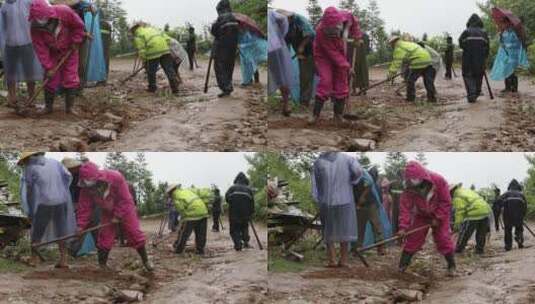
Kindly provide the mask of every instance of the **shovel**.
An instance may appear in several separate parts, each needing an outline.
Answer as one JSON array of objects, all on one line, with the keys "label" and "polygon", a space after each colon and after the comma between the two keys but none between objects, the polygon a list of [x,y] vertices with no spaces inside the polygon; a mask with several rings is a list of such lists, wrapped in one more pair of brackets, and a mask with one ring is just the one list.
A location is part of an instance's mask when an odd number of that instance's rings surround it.
[{"label": "shovel", "polygon": [[425,225],[418,228],[416,228],[407,232],[405,236],[398,236],[392,237],[376,243],[356,250],[355,253],[359,253],[359,254],[384,245],[390,243],[400,240],[405,237],[420,231],[423,230],[427,229],[431,227],[431,225]]},{"label": "shovel", "polygon": [[493,99],[494,101],[494,95],[492,91],[492,88],[491,88],[489,80],[486,72],[485,71],[484,76],[488,90],[489,91],[489,95],[492,101]]},{"label": "shovel", "polygon": [[205,80],[204,93],[206,94],[208,91],[209,82],[211,69],[212,69],[213,59],[213,47],[210,54],[209,65],[208,63],[208,68]]},{"label": "shovel", "polygon": [[[36,99],[39,95],[41,93],[51,80],[51,77],[46,77],[42,85],[35,92],[26,103],[25,107],[27,108],[31,107]],[[62,57],[55,67],[51,70],[52,72],[52,78],[66,62],[75,50],[75,49],[71,48],[64,57]]]},{"label": "shovel", "polygon": [[256,230],[254,225],[251,219],[250,224],[250,225],[252,229],[258,244],[260,250],[263,250],[263,247]]},{"label": "shovel", "polygon": [[80,233],[73,234],[49,241],[39,243],[31,245],[32,249],[36,249],[36,248],[51,244],[58,242],[64,241],[69,239],[78,238],[81,234],[82,236],[87,233],[98,230],[105,227],[116,224],[115,222],[110,222],[110,223],[99,225],[85,230]]}]

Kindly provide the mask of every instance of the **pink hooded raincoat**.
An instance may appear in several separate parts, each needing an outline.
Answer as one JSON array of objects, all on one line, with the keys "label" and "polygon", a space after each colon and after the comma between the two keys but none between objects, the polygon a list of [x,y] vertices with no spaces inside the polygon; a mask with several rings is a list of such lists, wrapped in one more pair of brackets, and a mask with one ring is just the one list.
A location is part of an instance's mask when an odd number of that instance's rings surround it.
[{"label": "pink hooded raincoat", "polygon": [[325,101],[332,97],[336,99],[344,99],[348,97],[349,93],[349,82],[348,77],[351,66],[347,59],[346,50],[346,44],[342,36],[334,37],[325,32],[346,22],[350,23],[349,33],[352,38],[358,39],[362,37],[362,33],[359,27],[358,20],[348,12],[340,11],[332,6],[326,9],[321,21],[316,29],[317,34],[313,44],[314,50],[314,58],[316,66],[320,79],[317,89],[317,96],[319,100]]},{"label": "pink hooded raincoat", "polygon": [[[64,5],[50,5],[44,0],[34,0],[30,8],[29,20],[33,22],[38,20],[51,19],[55,19],[59,20],[58,31],[52,32],[42,27],[32,24],[31,33],[33,45],[37,55],[43,67],[47,71],[52,70],[67,53],[73,45],[79,45],[84,41],[85,33],[84,24],[80,17],[70,8]],[[49,82],[45,89],[50,92],[54,93],[60,85],[67,89],[74,89],[79,87],[80,83],[78,72],[79,54],[78,50],[75,50],[62,67]]]},{"label": "pink hooded raincoat", "polygon": [[[77,221],[79,229],[86,229],[90,221],[93,204],[97,205],[102,209],[101,220],[101,224],[109,223],[114,217],[120,219],[120,224],[127,240],[127,244],[131,247],[138,249],[145,245],[145,237],[141,229],[134,202],[127,182],[120,172],[112,170],[101,170],[94,164],[89,162],[81,166],[80,171],[80,181],[105,181],[109,186],[109,193],[104,199],[100,196],[91,188],[82,188],[80,194],[77,216]],[[114,246],[116,229],[115,225],[110,225],[100,230],[97,243],[97,248],[108,251]]]},{"label": "pink hooded raincoat", "polygon": [[[399,228],[408,231],[431,223],[435,218],[439,223],[438,227],[432,229],[433,238],[438,251],[443,255],[447,255],[453,253],[455,248],[451,238],[450,221],[450,214],[452,206],[450,193],[447,181],[440,175],[426,169],[419,163],[415,161],[411,161],[407,165],[404,172],[404,180],[421,179],[430,182],[433,186],[432,190],[433,194],[429,200],[410,190],[406,190],[401,194],[400,203]],[[412,254],[420,250],[424,244],[429,229],[425,229],[416,233],[409,235],[404,246],[404,251]]]}]

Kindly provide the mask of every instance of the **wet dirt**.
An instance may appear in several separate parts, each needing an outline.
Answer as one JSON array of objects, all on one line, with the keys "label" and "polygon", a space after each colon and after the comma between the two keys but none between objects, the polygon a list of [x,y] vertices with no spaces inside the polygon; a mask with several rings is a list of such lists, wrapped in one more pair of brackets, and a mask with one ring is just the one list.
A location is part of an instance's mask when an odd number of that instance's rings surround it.
[{"label": "wet dirt", "polygon": [[[286,118],[279,114],[277,106],[271,105],[269,112],[268,131],[269,149],[302,150],[306,151],[328,149],[355,150],[353,142],[357,139],[373,140],[377,145],[368,150],[387,151],[467,151],[526,150],[530,147],[535,148],[535,141],[527,135],[535,135],[535,104],[533,100],[535,90],[528,79],[522,78],[520,85],[521,94],[516,96],[497,93],[504,85],[500,82],[490,82],[496,99],[490,100],[486,85],[482,97],[474,104],[469,104],[465,99],[466,94],[462,78],[459,77],[449,81],[437,76],[436,84],[439,101],[435,104],[425,103],[425,93],[421,80],[417,86],[417,102],[411,105],[403,100],[404,89],[400,90],[400,83],[393,86],[389,84],[369,91],[367,96],[350,97],[351,112],[358,117],[357,121],[338,126],[332,123],[332,106],[328,102],[322,113],[322,120],[317,126],[308,126],[306,122],[309,110],[301,109],[292,114],[292,118]],[[386,71],[374,68],[371,72],[371,83],[377,82],[383,79]],[[402,93],[396,95],[397,90]]]},{"label": "wet dirt", "polygon": [[[192,236],[183,255],[176,255],[172,250],[172,244],[176,238],[176,234],[165,234],[162,242],[155,247],[151,246],[153,238],[160,224],[160,219],[143,219],[142,230],[146,233],[148,254],[155,266],[155,271],[151,273],[144,272],[138,256],[134,249],[116,246],[111,252],[108,264],[113,271],[104,271],[98,268],[95,255],[69,261],[70,269],[54,269],[52,259],[34,269],[30,269],[19,273],[0,273],[0,303],[111,303],[120,299],[122,290],[130,290],[143,293],[143,303],[221,303],[260,303],[265,296],[267,288],[267,252],[254,249],[249,249],[239,252],[234,251],[228,230],[218,233],[208,232],[208,236],[205,256],[201,258],[193,254],[194,242]],[[260,224],[255,224],[263,243],[267,242],[266,228]],[[256,244],[252,238],[251,244],[257,248]]]},{"label": "wet dirt", "polygon": [[[533,303],[535,296],[535,279],[531,271],[535,263],[535,238],[525,235],[527,248],[505,252],[503,248],[503,232],[493,233],[483,255],[479,256],[474,254],[475,241],[471,240],[463,254],[456,255],[457,269],[457,277],[449,278],[445,272],[446,263],[442,257],[437,254],[430,238],[422,251],[415,256],[406,274],[398,273],[397,268],[400,250],[397,246],[389,247],[387,256],[380,257],[373,253],[366,254],[366,258],[372,267],[366,269],[356,257],[351,259],[349,269],[310,267],[301,273],[291,273],[269,272],[269,283],[270,303],[284,304],[289,303],[309,304],[324,303],[382,303],[415,302],[439,304],[455,303],[460,304],[499,303],[508,304],[517,303],[522,304]],[[424,301],[412,300],[403,300],[399,298],[400,290],[409,295],[421,292]]]},{"label": "wet dirt", "polygon": [[[201,68],[192,72],[181,67],[182,84],[178,96],[171,95],[167,81],[162,71],[158,72],[158,92],[154,94],[146,92],[146,80],[143,72],[124,84],[119,82],[132,73],[133,59],[114,59],[111,65],[110,79],[108,85],[85,89],[82,96],[77,98],[75,109],[79,116],[63,115],[63,96],[57,96],[55,103],[55,112],[51,115],[23,117],[15,115],[14,110],[0,105],[0,128],[4,134],[0,142],[0,149],[21,150],[68,151],[103,151],[110,150],[133,151],[195,151],[257,150],[266,145],[265,133],[267,129],[264,88],[262,84],[244,88],[239,87],[240,76],[238,66],[235,73],[235,92],[231,97],[222,99],[217,98],[218,91],[214,73],[211,78],[208,94],[202,93],[207,62],[199,59]],[[116,131],[115,140],[107,141],[93,140],[90,134],[92,130],[103,130]],[[265,84],[267,77],[265,71],[261,71],[261,83]],[[5,101],[0,98],[0,103]]]}]

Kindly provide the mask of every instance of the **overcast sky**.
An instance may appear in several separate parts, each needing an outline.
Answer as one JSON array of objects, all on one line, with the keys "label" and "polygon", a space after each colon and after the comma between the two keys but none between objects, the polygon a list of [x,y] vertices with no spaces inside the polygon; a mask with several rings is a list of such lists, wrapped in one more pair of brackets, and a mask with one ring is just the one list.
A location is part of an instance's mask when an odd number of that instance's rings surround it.
[{"label": "overcast sky", "polygon": [[[399,29],[403,32],[408,32],[420,38],[425,32],[431,35],[448,32],[457,38],[461,34],[465,27],[468,19],[473,13],[481,13],[477,7],[477,3],[482,1],[470,0],[377,0],[381,13],[382,19],[386,21],[386,29],[389,34],[392,29]],[[272,5],[276,8],[281,8],[307,15],[306,8],[309,0],[273,0]],[[317,0],[324,9],[330,6],[338,6],[340,0]],[[368,0],[356,0],[362,9],[368,6]]]},{"label": "overcast sky", "polygon": [[[214,184],[224,191],[231,186],[234,179],[240,171],[246,172],[248,168],[248,164],[244,157],[247,154],[251,155],[251,153],[190,153],[186,152],[180,153],[151,153],[145,153],[149,169],[153,174],[155,180],[170,183],[179,183],[187,186],[194,185],[198,187],[209,187]],[[88,158],[98,165],[103,166],[105,161],[106,153],[87,153]],[[76,157],[76,153],[47,153],[46,156],[56,159],[61,161],[65,156]],[[124,153],[130,159],[134,159],[137,153]]]},{"label": "overcast sky", "polygon": [[219,0],[180,0],[176,1],[164,0],[123,0],[123,7],[127,11],[129,21],[137,21],[142,20],[162,28],[168,22],[172,27],[179,26],[183,26],[188,22],[193,24],[197,29],[198,33],[201,33],[201,29],[203,25],[210,25],[217,17],[217,13],[215,8]]},{"label": "overcast sky", "polygon": [[[449,183],[462,183],[468,187],[473,184],[478,188],[486,187],[493,183],[495,183],[504,191],[511,180],[515,178],[521,181],[527,177],[528,163],[525,159],[525,153],[478,153],[444,152],[442,153],[427,153],[425,154],[429,164],[428,168],[444,176]],[[367,153],[373,163],[383,165],[386,157],[386,153]],[[410,160],[416,158],[416,153],[406,153]]]}]

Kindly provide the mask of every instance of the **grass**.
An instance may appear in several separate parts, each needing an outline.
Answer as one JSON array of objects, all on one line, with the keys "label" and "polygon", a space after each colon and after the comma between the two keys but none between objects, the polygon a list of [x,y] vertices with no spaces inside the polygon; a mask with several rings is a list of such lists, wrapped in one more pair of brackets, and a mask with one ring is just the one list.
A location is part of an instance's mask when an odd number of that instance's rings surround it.
[{"label": "grass", "polygon": [[13,261],[14,260],[7,259],[0,257],[0,273],[17,273],[25,271],[29,269],[29,267],[22,263]]},{"label": "grass", "polygon": [[316,240],[312,239],[306,239],[301,242],[299,242],[291,249],[305,256],[303,262],[297,262],[286,258],[284,253],[280,247],[270,247],[268,263],[268,271],[276,273],[282,273],[289,272],[294,273],[301,272],[312,267],[320,267],[324,265],[326,260],[325,251],[318,248],[313,250]]}]

